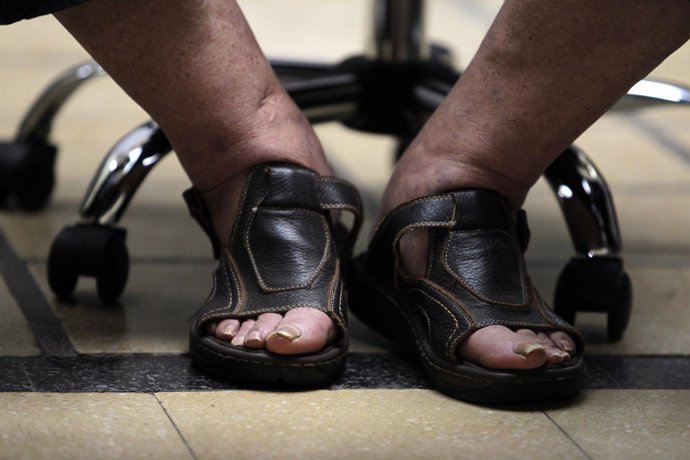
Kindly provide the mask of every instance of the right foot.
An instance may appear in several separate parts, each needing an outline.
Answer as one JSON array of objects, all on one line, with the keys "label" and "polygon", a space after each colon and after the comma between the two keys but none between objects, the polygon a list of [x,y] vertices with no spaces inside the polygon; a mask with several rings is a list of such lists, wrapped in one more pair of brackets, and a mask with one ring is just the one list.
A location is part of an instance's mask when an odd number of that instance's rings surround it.
[{"label": "right foot", "polygon": [[[251,349],[265,349],[272,352],[287,355],[316,353],[336,338],[336,326],[327,314],[319,310],[299,307],[288,311],[283,315],[276,313],[263,313],[254,318],[242,320],[228,319],[217,322],[209,322],[206,327],[207,333],[221,341],[227,342],[235,346]],[[235,178],[231,178],[202,195],[213,220],[216,235],[222,235],[218,240],[226,243],[231,232],[243,188],[246,171]],[[321,175],[329,175],[330,171],[326,171]]]}]

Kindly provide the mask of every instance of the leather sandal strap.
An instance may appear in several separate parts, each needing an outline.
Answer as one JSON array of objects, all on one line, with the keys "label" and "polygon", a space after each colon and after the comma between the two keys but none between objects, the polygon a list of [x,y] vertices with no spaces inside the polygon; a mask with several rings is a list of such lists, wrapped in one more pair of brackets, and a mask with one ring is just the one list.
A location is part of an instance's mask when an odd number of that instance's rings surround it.
[{"label": "leather sandal strap", "polygon": [[220,258],[221,251],[221,247],[219,242],[215,235],[209,211],[205,205],[200,192],[195,188],[190,188],[183,192],[182,196],[186,204],[191,217],[194,219],[208,237],[212,246],[213,256],[216,260]]},{"label": "leather sandal strap", "polygon": [[[228,244],[221,247],[213,232],[213,227],[200,192],[192,189],[183,193],[191,214],[209,236],[215,249],[223,256],[214,274],[214,287],[209,297],[196,315],[195,324],[198,329],[207,321],[228,318],[250,318],[265,312],[283,313],[296,307],[309,307],[324,311],[345,332],[346,325],[340,263],[348,257],[361,225],[362,213],[361,201],[355,188],[345,181],[332,177],[324,177],[307,168],[285,163],[267,163],[254,166],[247,175]],[[331,210],[341,210],[353,213],[354,222],[348,233],[342,225],[332,225]],[[339,246],[337,235],[340,230],[345,242]]]},{"label": "leather sandal strap", "polygon": [[[370,245],[366,261],[366,272],[377,279],[380,285],[388,287],[404,308],[417,309],[409,314],[414,318],[427,317],[424,327],[430,332],[424,334],[435,348],[450,360],[455,360],[455,348],[468,334],[482,327],[498,324],[510,327],[565,331],[577,340],[580,351],[584,345],[577,332],[555,315],[540,297],[527,276],[522,253],[527,243],[529,233],[524,214],[516,215],[498,193],[485,190],[460,190],[449,193],[421,198],[400,206],[392,211],[382,223]],[[398,246],[401,237],[407,232],[416,228],[429,230],[426,274],[423,278],[411,277],[402,270]]]},{"label": "leather sandal strap", "polygon": [[[353,214],[354,220],[350,229],[346,231],[344,242],[338,241],[339,255],[348,258],[351,252],[362,224],[363,216],[363,208],[359,192],[352,184],[336,177],[322,176],[315,179],[315,186],[321,207],[325,210],[336,210],[347,211]],[[191,216],[197,223],[208,237],[211,243],[214,259],[220,259],[221,247],[215,235],[210,215],[201,195],[197,188],[192,188],[184,191],[182,195]]]},{"label": "leather sandal strap", "polygon": [[352,213],[354,220],[349,230],[344,230],[345,235],[342,239],[338,233],[339,228],[334,228],[337,248],[342,262],[346,263],[349,259],[363,220],[363,209],[361,199],[359,193],[355,187],[347,181],[334,177],[326,177],[322,176],[315,179],[316,190],[322,209],[327,210],[333,210],[346,211]]},{"label": "leather sandal strap", "polygon": [[367,256],[367,263],[376,265],[375,271],[385,275],[387,283],[393,283],[394,274],[396,269],[397,257],[396,247],[401,237],[408,231],[418,228],[451,228],[454,224],[455,201],[452,194],[439,195],[420,198],[398,206],[388,214],[377,230],[370,244]]}]

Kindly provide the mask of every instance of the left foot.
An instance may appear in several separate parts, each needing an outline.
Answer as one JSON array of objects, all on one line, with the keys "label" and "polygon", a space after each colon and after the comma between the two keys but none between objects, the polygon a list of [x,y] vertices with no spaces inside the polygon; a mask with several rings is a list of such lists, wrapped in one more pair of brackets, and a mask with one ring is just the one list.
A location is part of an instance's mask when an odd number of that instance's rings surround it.
[{"label": "left foot", "polygon": [[[557,364],[569,361],[576,350],[575,340],[564,332],[523,329],[514,330],[500,325],[492,325],[480,329],[474,332],[459,345],[456,352],[460,359],[467,360],[491,369],[534,369],[549,364]],[[475,173],[471,169],[452,164],[440,166],[434,169],[427,160],[425,169],[419,167],[403,156],[397,167],[385,193],[382,208],[379,215],[379,221],[397,205],[410,201],[420,196],[429,195],[454,188],[462,188],[463,185],[446,187],[444,183],[450,181],[449,177],[456,181],[468,172]],[[414,230],[405,234],[400,241],[400,250],[403,264],[407,273],[413,277],[424,278],[427,264],[428,238],[425,230]],[[472,188],[478,185],[467,178],[468,187]]]}]

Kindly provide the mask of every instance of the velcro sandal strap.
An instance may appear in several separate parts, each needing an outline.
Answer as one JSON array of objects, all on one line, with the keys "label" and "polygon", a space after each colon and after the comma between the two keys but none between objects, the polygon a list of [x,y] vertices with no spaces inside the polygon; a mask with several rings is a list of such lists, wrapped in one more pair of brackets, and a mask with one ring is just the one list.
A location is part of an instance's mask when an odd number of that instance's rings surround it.
[{"label": "velcro sandal strap", "polygon": [[401,237],[407,232],[414,229],[433,228],[451,228],[455,223],[455,200],[451,193],[420,198],[401,205],[391,211],[380,225],[369,247],[367,258],[368,271],[379,273],[386,277],[385,283],[393,283],[397,255],[394,252]]},{"label": "velcro sandal strap", "polygon": [[183,192],[182,196],[188,208],[191,217],[197,222],[209,239],[211,243],[214,259],[219,259],[221,248],[218,240],[215,235],[210,215],[208,210],[204,203],[200,192],[195,188],[191,188]]},{"label": "velcro sandal strap", "polygon": [[354,218],[351,228],[347,230],[341,225],[337,226],[334,230],[336,242],[341,259],[347,259],[340,261],[345,262],[349,259],[353,247],[362,224],[363,214],[363,207],[359,193],[355,187],[347,181],[334,177],[317,177],[315,180],[316,192],[322,209],[327,210],[335,210],[351,212]]}]

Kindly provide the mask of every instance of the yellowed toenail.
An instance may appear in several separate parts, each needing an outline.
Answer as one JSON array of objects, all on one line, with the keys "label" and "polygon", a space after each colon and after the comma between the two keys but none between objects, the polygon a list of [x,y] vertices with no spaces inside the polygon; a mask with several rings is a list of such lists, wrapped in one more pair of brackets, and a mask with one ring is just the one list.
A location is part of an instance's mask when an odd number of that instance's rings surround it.
[{"label": "yellowed toenail", "polygon": [[290,341],[293,341],[297,339],[302,336],[302,331],[298,328],[294,326],[290,325],[285,325],[276,330],[267,337],[270,338],[274,336],[278,336],[286,339]]},{"label": "yellowed toenail", "polygon": [[545,351],[545,348],[541,345],[525,343],[526,342],[520,342],[513,345],[513,351],[517,354],[525,357],[529,357],[532,354],[537,351]]}]

